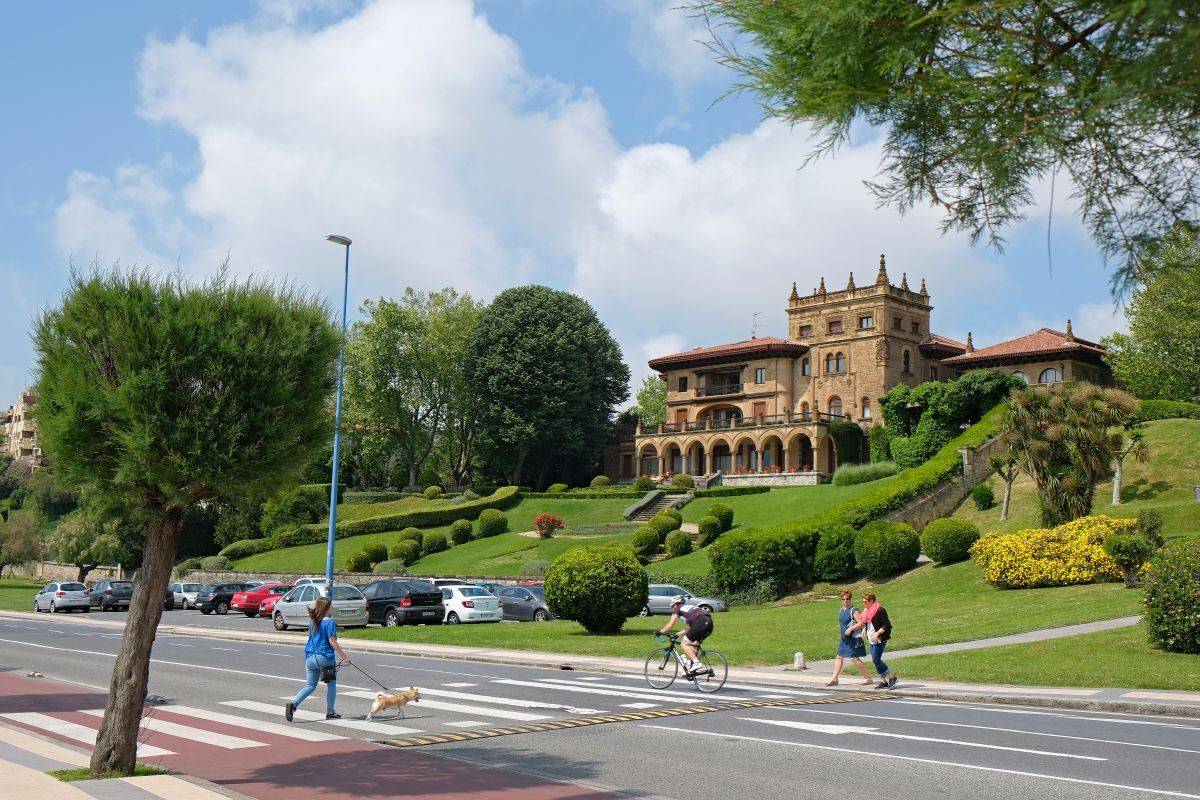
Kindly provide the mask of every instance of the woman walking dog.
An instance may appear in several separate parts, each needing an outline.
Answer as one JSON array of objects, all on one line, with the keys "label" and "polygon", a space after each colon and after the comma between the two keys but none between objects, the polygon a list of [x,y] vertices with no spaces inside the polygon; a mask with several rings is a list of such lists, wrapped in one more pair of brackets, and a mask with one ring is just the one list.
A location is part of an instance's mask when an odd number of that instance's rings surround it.
[{"label": "woman walking dog", "polygon": [[350,660],[338,643],[335,623],[329,616],[332,602],[328,597],[320,596],[309,611],[310,621],[307,641],[305,647],[305,665],[307,676],[307,683],[285,707],[285,718],[289,723],[293,721],[294,713],[303,701],[315,691],[318,681],[325,677],[327,685],[326,703],[327,707],[326,719],[341,719],[340,715],[335,712],[336,684],[335,655],[349,665]]}]

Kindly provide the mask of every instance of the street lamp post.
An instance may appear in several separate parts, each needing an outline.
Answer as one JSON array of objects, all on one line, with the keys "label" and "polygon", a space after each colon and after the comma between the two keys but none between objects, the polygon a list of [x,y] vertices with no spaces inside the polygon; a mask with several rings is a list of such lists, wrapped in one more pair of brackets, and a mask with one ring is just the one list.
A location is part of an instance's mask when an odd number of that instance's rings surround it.
[{"label": "street lamp post", "polygon": [[342,407],[346,332],[347,323],[349,252],[352,239],[339,235],[327,235],[327,240],[345,248],[344,285],[341,329],[342,335],[342,342],[339,352],[337,388],[335,411],[329,520],[327,547],[325,594],[332,600],[334,565],[335,534],[337,517],[337,498],[339,482],[340,432]]}]

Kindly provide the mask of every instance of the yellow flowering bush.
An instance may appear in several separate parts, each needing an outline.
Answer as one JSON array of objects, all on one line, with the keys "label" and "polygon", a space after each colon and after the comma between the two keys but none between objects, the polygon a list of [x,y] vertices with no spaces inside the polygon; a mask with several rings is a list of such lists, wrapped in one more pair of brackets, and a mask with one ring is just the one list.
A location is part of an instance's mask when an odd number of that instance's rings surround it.
[{"label": "yellow flowering bush", "polygon": [[1102,544],[1106,537],[1115,533],[1132,533],[1136,527],[1136,520],[1096,515],[1080,518],[1052,529],[1029,529],[1010,534],[989,535],[982,538],[971,547],[971,554],[982,569],[986,581],[1000,588],[1028,588],[1082,584],[1120,579],[1123,573],[1116,561],[1104,549]]}]

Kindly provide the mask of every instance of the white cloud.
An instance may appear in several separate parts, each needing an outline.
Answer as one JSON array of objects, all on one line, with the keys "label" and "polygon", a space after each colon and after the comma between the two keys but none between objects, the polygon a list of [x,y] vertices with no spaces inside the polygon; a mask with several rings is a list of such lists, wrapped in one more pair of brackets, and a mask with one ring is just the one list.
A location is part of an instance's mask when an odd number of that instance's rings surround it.
[{"label": "white cloud", "polygon": [[1073,318],[1072,325],[1074,333],[1079,336],[1097,342],[1103,337],[1115,332],[1128,332],[1128,322],[1123,308],[1115,306],[1112,302],[1102,302],[1100,303],[1086,303],[1079,306]]},{"label": "white cloud", "polygon": [[681,98],[690,90],[698,85],[715,82],[723,73],[706,43],[710,38],[704,20],[696,16],[683,6],[684,0],[620,0],[617,5],[629,15],[629,33],[628,48],[642,66],[667,78]]}]

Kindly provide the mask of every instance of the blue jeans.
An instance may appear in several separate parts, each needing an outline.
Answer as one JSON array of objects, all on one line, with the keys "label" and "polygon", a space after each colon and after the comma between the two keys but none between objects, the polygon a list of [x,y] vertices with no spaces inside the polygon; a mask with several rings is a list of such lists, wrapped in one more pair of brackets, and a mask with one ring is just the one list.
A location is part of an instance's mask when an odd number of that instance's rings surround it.
[{"label": "blue jeans", "polygon": [[[333,658],[319,654],[315,654],[306,658],[305,663],[307,678],[306,686],[299,691],[292,702],[294,707],[298,708],[305,699],[314,692],[321,676],[322,668],[332,667],[336,662]],[[327,713],[332,714],[335,710],[336,688],[336,680],[327,683]]]},{"label": "blue jeans", "polygon": [[886,646],[886,642],[879,642],[877,643],[872,643],[870,647],[870,652],[872,661],[880,677],[887,677],[890,671],[888,667],[882,658],[883,653]]}]

